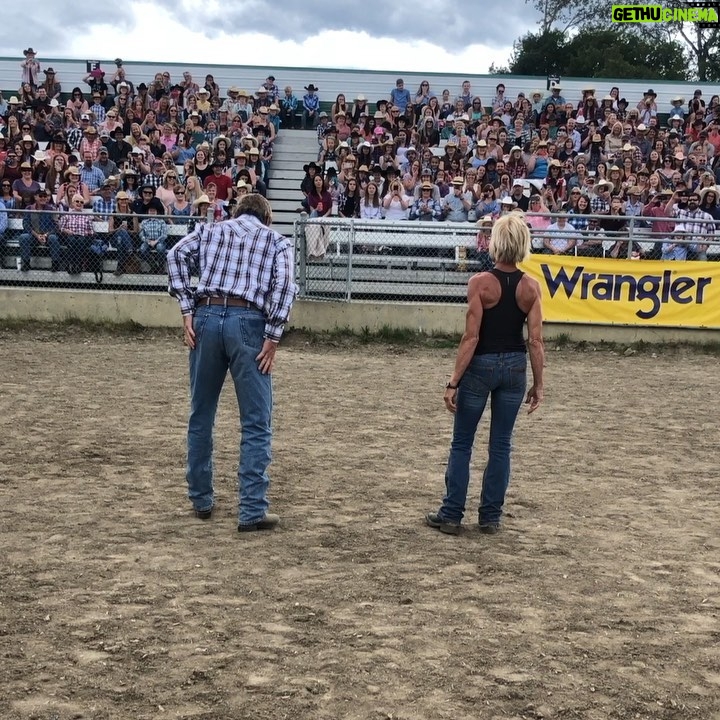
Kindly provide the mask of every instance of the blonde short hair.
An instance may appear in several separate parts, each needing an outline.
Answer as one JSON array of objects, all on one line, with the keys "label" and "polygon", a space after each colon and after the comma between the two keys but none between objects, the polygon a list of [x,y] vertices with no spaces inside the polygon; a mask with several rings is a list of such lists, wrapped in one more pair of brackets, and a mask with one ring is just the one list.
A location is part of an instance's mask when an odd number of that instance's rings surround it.
[{"label": "blonde short hair", "polygon": [[524,213],[514,212],[499,218],[493,226],[489,246],[489,255],[494,261],[509,264],[517,264],[526,259],[530,252],[531,244],[531,238]]}]

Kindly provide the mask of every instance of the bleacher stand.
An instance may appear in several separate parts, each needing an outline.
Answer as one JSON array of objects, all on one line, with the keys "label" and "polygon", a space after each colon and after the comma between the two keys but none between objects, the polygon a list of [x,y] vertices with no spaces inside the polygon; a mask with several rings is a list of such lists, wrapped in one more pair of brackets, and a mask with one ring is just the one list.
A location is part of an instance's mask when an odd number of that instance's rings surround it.
[{"label": "bleacher stand", "polygon": [[[195,223],[230,217],[239,192],[267,193],[275,139],[286,129],[301,126],[318,137],[318,169],[302,183],[305,209],[313,216],[420,222],[485,223],[508,211],[525,210],[536,235],[554,224],[553,237],[536,236],[536,252],[618,255],[612,242],[596,242],[600,233],[620,234],[630,221],[647,232],[650,241],[639,244],[638,257],[677,258],[675,220],[682,225],[689,259],[718,259],[717,247],[708,247],[708,239],[717,236],[720,217],[720,98],[695,91],[691,98],[675,97],[669,107],[659,107],[654,89],[626,100],[617,86],[601,92],[590,85],[571,98],[558,83],[547,93],[531,88],[509,99],[501,82],[486,104],[466,80],[436,93],[426,79],[409,89],[400,77],[384,97],[368,98],[358,93],[351,104],[341,92],[332,103],[324,102],[314,82],[306,84],[302,97],[288,85],[282,90],[270,74],[253,93],[231,85],[224,96],[210,74],[200,86],[187,71],[178,79],[159,67],[153,78],[128,78],[120,60],[110,77],[98,65],[81,78],[64,79],[75,85],[66,96],[53,68],[42,68],[31,48],[27,48],[16,93],[0,106],[0,256],[14,243],[21,272],[32,272],[34,256],[50,255],[51,270],[74,272],[90,264],[87,236],[103,236],[107,254],[118,259],[116,274],[121,275],[137,260],[145,272],[164,273],[164,252]],[[547,213],[568,215],[559,230]],[[113,220],[120,197],[124,208],[119,222]],[[41,213],[42,222],[22,214],[31,209]],[[601,215],[599,222],[584,222],[587,212]],[[565,245],[556,236],[565,230],[569,234]],[[156,217],[143,228],[149,208]]]}]

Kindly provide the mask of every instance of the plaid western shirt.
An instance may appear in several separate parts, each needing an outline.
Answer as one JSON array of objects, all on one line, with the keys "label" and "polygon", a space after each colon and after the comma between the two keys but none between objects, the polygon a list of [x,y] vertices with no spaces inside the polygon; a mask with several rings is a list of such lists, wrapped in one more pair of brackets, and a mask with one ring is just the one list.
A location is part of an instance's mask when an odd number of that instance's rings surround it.
[{"label": "plaid western shirt", "polygon": [[[202,224],[173,247],[168,255],[169,293],[179,301],[182,315],[193,314],[197,300],[208,296],[241,298],[262,309],[265,316],[265,337],[279,342],[298,288],[293,281],[294,264],[292,243],[288,239],[264,225],[253,216],[243,215],[235,219],[213,224]],[[198,267],[199,279],[196,290],[191,287],[190,269],[193,265]]]},{"label": "plaid western shirt", "polygon": [[140,239],[144,242],[153,241],[164,242],[167,238],[168,231],[166,221],[158,217],[147,216],[140,224]]},{"label": "plaid western shirt", "polygon": [[105,107],[98,103],[95,103],[89,107],[89,112],[94,115],[95,123],[96,127],[99,124],[104,122],[106,118],[106,112]]},{"label": "plaid western shirt", "polygon": [[84,164],[80,166],[80,177],[83,184],[87,185],[90,191],[93,192],[99,188],[105,181],[105,176],[101,169],[94,166],[87,168]]},{"label": "plaid western shirt", "polygon": [[163,183],[163,175],[157,175],[153,173],[148,174],[143,176],[142,179],[141,185],[147,185],[151,186],[157,190]]},{"label": "plaid western shirt", "polygon": [[115,199],[111,198],[107,201],[101,197],[97,197],[94,202],[93,207],[94,213],[103,221],[109,221],[109,215],[117,213],[117,208]]},{"label": "plaid western shirt", "polygon": [[686,208],[679,208],[676,204],[672,210],[672,216],[684,224],[686,231],[695,243],[690,245],[691,249],[695,250],[698,244],[703,244],[712,239],[715,228],[713,224],[713,217],[708,213],[698,208],[692,212]]},{"label": "plaid western shirt", "polygon": [[85,236],[93,236],[93,215],[83,212],[69,211],[59,216],[59,227],[66,235]]}]

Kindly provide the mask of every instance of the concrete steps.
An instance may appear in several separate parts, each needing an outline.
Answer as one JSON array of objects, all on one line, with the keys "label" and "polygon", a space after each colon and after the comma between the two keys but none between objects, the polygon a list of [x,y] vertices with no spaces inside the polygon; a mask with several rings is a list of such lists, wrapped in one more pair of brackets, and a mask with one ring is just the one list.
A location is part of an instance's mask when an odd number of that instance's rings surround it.
[{"label": "concrete steps", "polygon": [[273,210],[273,229],[292,238],[294,222],[299,218],[298,209],[303,198],[299,186],[305,176],[304,165],[317,160],[318,149],[317,138],[315,131],[290,130],[282,130],[273,147],[273,158],[270,165],[268,198]]},{"label": "concrete steps", "polygon": [[290,178],[274,175],[271,170],[270,176],[271,186],[273,190],[298,190],[302,179],[302,177],[294,177]]},{"label": "concrete steps", "polygon": [[293,189],[277,188],[273,185],[268,191],[267,198],[273,205],[273,201],[292,200],[299,204],[304,197],[303,193],[298,189]]}]

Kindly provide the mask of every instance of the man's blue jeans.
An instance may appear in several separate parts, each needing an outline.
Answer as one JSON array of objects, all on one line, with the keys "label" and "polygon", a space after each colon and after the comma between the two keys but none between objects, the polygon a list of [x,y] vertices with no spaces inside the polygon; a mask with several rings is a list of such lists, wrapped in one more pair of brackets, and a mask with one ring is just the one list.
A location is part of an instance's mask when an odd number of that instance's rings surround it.
[{"label": "man's blue jeans", "polygon": [[269,483],[267,469],[271,461],[272,417],[272,388],[271,375],[262,374],[255,359],[262,349],[265,321],[263,313],[255,308],[212,306],[197,307],[193,322],[196,346],[189,354],[190,373],[191,407],[188,429],[188,457],[187,468],[188,496],[196,510],[207,510],[213,506],[213,428],[219,396],[228,370],[232,376],[240,412],[241,434],[239,472],[239,524],[254,524],[265,516],[269,505],[267,494]]},{"label": "man's blue jeans", "polygon": [[[29,266],[31,260],[33,247],[40,244],[31,233],[23,233],[18,238],[21,260],[23,266]],[[48,235],[47,242],[53,266],[57,267],[60,263],[61,257],[61,245],[57,235],[52,233]]]},{"label": "man's blue jeans", "polygon": [[452,522],[460,522],[464,515],[469,479],[469,468],[476,430],[489,396],[491,404],[491,418],[488,461],[484,471],[479,514],[479,523],[499,523],[509,481],[511,444],[514,425],[525,394],[527,361],[525,352],[478,355],[474,356],[459,385],[452,443],[446,473],[446,495],[439,513],[441,517]]},{"label": "man's blue jeans", "polygon": [[142,243],[139,250],[139,254],[140,258],[152,266],[162,267],[165,261],[167,254],[166,245],[164,241],[159,241],[154,245],[155,254],[153,257],[152,250],[153,248],[146,242]]}]

